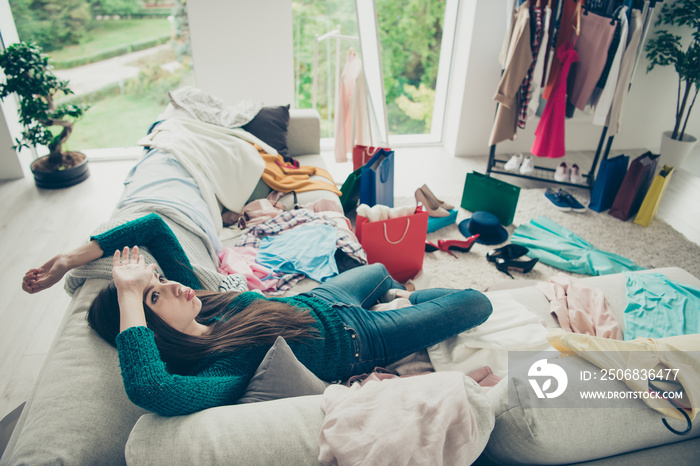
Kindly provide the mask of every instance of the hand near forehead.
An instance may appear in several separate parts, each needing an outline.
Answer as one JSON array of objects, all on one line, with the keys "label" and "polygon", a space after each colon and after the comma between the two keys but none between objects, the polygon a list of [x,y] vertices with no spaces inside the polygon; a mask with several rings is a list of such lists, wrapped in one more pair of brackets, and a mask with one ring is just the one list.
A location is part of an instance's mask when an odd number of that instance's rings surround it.
[{"label": "hand near forehead", "polygon": [[139,254],[138,246],[134,246],[130,251],[130,247],[125,247],[122,251],[116,250],[113,257],[113,277],[115,285],[120,292],[131,291],[142,293],[152,280],[156,266],[155,264],[146,265],[144,256]]}]

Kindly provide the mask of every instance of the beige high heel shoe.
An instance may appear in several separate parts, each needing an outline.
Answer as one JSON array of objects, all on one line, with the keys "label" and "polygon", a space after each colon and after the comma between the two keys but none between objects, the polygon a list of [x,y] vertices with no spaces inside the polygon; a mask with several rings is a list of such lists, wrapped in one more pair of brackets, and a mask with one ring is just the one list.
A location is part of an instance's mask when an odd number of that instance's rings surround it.
[{"label": "beige high heel shoe", "polygon": [[444,208],[439,205],[431,199],[427,197],[423,191],[420,188],[415,191],[415,197],[417,201],[422,204],[428,213],[429,217],[445,217],[449,216],[449,212]]},{"label": "beige high heel shoe", "polygon": [[440,206],[449,211],[454,209],[454,206],[441,200],[439,200],[427,186],[426,183],[420,188],[426,196],[426,197],[431,199],[435,203]]}]

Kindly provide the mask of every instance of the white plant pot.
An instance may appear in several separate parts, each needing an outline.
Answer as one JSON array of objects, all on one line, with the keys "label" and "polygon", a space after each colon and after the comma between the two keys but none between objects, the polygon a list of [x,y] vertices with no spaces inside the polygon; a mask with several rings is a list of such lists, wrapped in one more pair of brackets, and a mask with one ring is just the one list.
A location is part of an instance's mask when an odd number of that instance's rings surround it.
[{"label": "white plant pot", "polygon": [[671,138],[672,131],[665,131],[662,135],[660,150],[660,161],[662,165],[668,165],[679,169],[683,164],[692,150],[698,140],[691,135],[685,134],[682,140],[675,140]]}]

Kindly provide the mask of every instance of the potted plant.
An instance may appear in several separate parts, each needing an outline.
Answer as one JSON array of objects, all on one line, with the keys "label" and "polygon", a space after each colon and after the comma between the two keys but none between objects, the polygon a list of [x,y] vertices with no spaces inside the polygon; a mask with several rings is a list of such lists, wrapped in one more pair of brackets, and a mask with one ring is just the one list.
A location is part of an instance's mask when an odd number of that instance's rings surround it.
[{"label": "potted plant", "polygon": [[[52,73],[48,58],[37,45],[31,42],[20,42],[10,46],[0,54],[0,67],[4,72],[7,81],[0,83],[0,99],[14,93],[19,97],[19,121],[24,127],[21,138],[16,139],[14,149],[43,145],[48,146],[49,154],[32,161],[31,168],[37,187],[50,189],[72,186],[86,179],[89,175],[86,155],[79,152],[66,152],[63,146],[73,130],[74,122],[82,116],[87,109],[86,105],[63,104],[57,105],[56,98],[62,95],[72,94],[67,81],[60,80]],[[59,127],[61,131],[52,132],[51,127]]]},{"label": "potted plant", "polygon": [[663,66],[673,65],[678,75],[678,85],[674,127],[672,131],[664,132],[662,136],[661,151],[661,157],[665,164],[679,167],[691,151],[696,142],[696,138],[686,133],[688,119],[695,103],[700,84],[700,0],[677,0],[669,4],[664,4],[656,23],[670,26],[687,27],[691,29],[691,37],[688,45],[684,48],[681,36],[675,35],[665,30],[658,30],[653,38],[648,41],[646,48],[646,55],[649,61],[647,72],[651,71],[656,65]]}]

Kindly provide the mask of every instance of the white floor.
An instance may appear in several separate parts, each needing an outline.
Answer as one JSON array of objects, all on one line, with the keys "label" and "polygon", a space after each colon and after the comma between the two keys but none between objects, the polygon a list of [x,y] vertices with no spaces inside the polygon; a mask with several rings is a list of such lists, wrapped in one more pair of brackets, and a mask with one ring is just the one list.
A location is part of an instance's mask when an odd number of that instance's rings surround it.
[{"label": "white floor", "polygon": [[[108,218],[121,193],[121,183],[134,160],[93,160],[90,165],[91,175],[88,180],[70,189],[51,191],[36,190],[31,176],[20,180],[0,182],[0,253],[4,263],[0,271],[0,292],[4,303],[0,311],[0,419],[24,401],[36,379],[70,299],[63,290],[62,283],[36,295],[28,295],[20,289],[21,278],[29,268],[37,267],[54,255],[82,244],[97,225]],[[414,190],[426,182],[439,197],[460,199],[466,175],[470,170],[485,171],[486,158],[454,158],[438,147],[400,148],[396,150],[395,197],[412,197]],[[657,215],[694,242],[700,245],[700,204],[696,201],[700,196],[700,178],[680,169],[674,176]],[[351,163],[335,164],[331,153],[324,153],[329,170],[339,184],[351,171]],[[549,184],[502,176],[507,181],[526,187],[545,187]],[[577,159],[582,166],[591,158],[591,154],[578,154]]]}]

